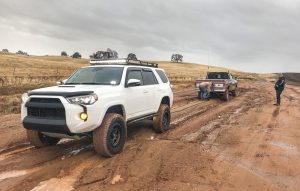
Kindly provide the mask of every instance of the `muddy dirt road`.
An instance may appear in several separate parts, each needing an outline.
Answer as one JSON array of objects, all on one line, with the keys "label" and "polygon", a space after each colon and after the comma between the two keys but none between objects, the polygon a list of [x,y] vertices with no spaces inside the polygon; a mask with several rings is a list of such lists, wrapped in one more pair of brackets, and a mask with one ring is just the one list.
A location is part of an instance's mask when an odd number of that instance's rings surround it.
[{"label": "muddy dirt road", "polygon": [[155,134],[151,127],[151,122],[134,124],[128,127],[128,139],[124,150],[121,154],[111,158],[104,158],[95,154],[89,139],[84,139],[75,141],[63,140],[56,146],[39,149],[35,149],[26,141],[25,132],[21,126],[20,115],[0,116],[0,190],[108,190],[230,190],[299,190],[300,183],[300,88],[295,86],[288,86],[283,94],[282,106],[278,107],[273,105],[273,85],[266,82],[257,82],[249,84],[243,83],[240,96],[225,103],[217,99],[212,99],[208,101],[199,101],[196,97],[196,93],[192,90],[175,91],[175,103],[172,109],[172,129],[164,134]]}]

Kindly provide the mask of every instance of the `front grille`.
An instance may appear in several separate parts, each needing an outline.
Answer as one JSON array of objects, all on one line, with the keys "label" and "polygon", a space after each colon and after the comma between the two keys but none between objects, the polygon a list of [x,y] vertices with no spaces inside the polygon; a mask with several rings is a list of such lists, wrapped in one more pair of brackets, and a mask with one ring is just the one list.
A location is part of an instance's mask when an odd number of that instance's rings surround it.
[{"label": "front grille", "polygon": [[26,104],[28,116],[37,118],[56,119],[65,119],[65,110],[63,105],[59,99],[55,98],[31,98]]},{"label": "front grille", "polygon": [[41,103],[61,103],[60,99],[56,98],[32,98],[31,97],[30,102]]}]

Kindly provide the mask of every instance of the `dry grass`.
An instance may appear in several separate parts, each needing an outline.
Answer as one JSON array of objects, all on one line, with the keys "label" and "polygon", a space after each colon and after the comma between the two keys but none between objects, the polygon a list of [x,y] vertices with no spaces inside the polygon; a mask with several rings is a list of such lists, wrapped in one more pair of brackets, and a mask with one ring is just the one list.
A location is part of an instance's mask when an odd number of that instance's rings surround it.
[{"label": "dry grass", "polygon": [[[89,60],[85,59],[75,59],[67,57],[55,56],[29,56],[13,54],[4,54],[0,52],[0,113],[18,113],[21,99],[20,98],[22,93],[32,89],[54,85],[58,81],[66,78],[72,74],[77,68],[89,65]],[[207,71],[229,71],[226,68],[210,66],[206,65],[186,63],[174,63],[163,61],[156,61],[159,65],[159,67],[164,69],[169,77],[172,83],[176,85],[175,87],[185,87],[192,86],[194,80],[200,78],[205,78]],[[229,70],[239,78],[250,79],[257,79],[272,78],[272,75],[260,75],[252,73],[247,73],[235,70]]]}]

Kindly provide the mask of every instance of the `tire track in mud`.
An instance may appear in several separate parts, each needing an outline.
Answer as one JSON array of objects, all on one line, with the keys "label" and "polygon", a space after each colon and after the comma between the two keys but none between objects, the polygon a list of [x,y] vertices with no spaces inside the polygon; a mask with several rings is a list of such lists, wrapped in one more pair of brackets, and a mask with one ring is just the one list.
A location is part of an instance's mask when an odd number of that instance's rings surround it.
[{"label": "tire track in mud", "polygon": [[[177,108],[177,110],[181,110],[180,114],[175,114],[175,116],[171,123],[172,130],[162,135],[161,134],[161,138],[166,139],[180,139],[184,135],[188,133],[192,133],[196,131],[211,121],[215,120],[222,116],[228,116],[236,109],[243,107],[254,107],[255,104],[264,104],[260,102],[260,97],[264,97],[254,91],[242,89],[240,96],[232,98],[227,102],[221,101],[217,99],[212,99],[209,101],[202,102],[201,104],[194,105],[182,106],[183,109]],[[258,97],[255,99],[250,99],[254,97]],[[184,108],[187,107],[187,109]]]},{"label": "tire track in mud", "polygon": [[[126,163],[119,164],[121,165],[111,164],[118,159],[127,161],[140,160],[135,157],[127,156],[134,152],[126,150],[119,156],[124,156],[124,159],[118,157],[106,160],[96,155],[91,148],[85,149],[76,156],[71,155],[64,160],[61,159],[67,152],[76,149],[81,142],[75,141],[71,143],[63,143],[62,145],[49,148],[42,149],[38,151],[25,147],[23,152],[18,146],[9,148],[6,150],[0,151],[0,157],[7,154],[11,158],[15,158],[19,160],[25,157],[29,160],[31,155],[35,153],[35,155],[38,159],[38,161],[25,165],[26,168],[21,168],[25,166],[17,165],[12,168],[10,167],[6,170],[29,170],[34,167],[40,167],[37,172],[41,177],[32,177],[31,173],[25,176],[35,179],[29,182],[21,182],[11,188],[18,189],[25,185],[28,188],[37,186],[39,182],[48,180],[52,183],[50,179],[59,177],[59,178],[68,177],[72,170],[77,165],[89,155],[92,156],[97,165],[107,165],[110,167],[106,167],[107,172],[102,172],[101,177],[92,180],[83,180],[75,184],[79,185],[84,184],[88,185],[104,181],[107,185],[110,179],[119,171],[126,173],[123,168],[127,169]],[[160,139],[180,140],[184,134],[195,132],[205,124],[217,118],[218,115],[222,114],[222,116],[234,109],[239,107],[240,105],[235,102],[252,105],[244,101],[256,95],[243,90],[239,97],[233,99],[228,102],[224,102],[217,99],[212,99],[209,101],[201,101],[196,98],[193,90],[188,90],[187,92],[183,91],[176,93],[175,96],[180,95],[183,101],[175,101],[172,114],[171,130],[164,134],[157,136],[159,141],[165,141]],[[143,138],[138,140],[134,138],[130,138],[126,144],[128,148],[131,147],[138,153],[143,156],[140,151],[145,143],[145,137],[152,133],[150,129],[139,130],[141,129],[136,128],[136,135]],[[91,170],[93,168],[89,166],[81,166],[79,170],[82,172]],[[51,167],[55,167],[55,170],[47,175],[45,173]],[[67,171],[69,173],[59,175],[60,170]],[[73,186],[74,182],[74,176],[70,178],[73,180],[69,183]],[[190,123],[194,122],[198,125],[191,127]],[[17,164],[10,161],[8,165]],[[81,180],[82,176],[75,177],[75,178]],[[142,135],[146,131],[148,135]],[[50,160],[47,156],[52,156]],[[58,171],[58,175],[54,173]],[[106,177],[102,177],[103,173]],[[45,181],[42,185],[46,185]],[[7,168],[2,167],[3,170]],[[9,162],[4,160],[2,161]]]},{"label": "tire track in mud", "polygon": [[[244,155],[254,150],[252,149],[250,143],[254,143],[261,142],[260,147],[271,141],[273,137],[271,133],[274,128],[278,128],[277,125],[278,121],[277,117],[280,113],[280,108],[275,106],[271,113],[269,113],[270,117],[267,123],[264,128],[265,128],[264,134],[257,137],[257,132],[250,133],[248,136],[249,139],[246,146],[243,150],[243,152],[238,154],[238,156],[232,155],[225,153],[222,149],[218,148],[215,142],[216,138],[221,134],[225,134],[224,129],[214,132],[217,129],[219,129],[218,125],[224,123],[225,121],[221,121],[214,123],[215,121],[209,123],[210,127],[207,131],[198,132],[198,134],[206,134],[210,135],[210,139],[208,144],[212,150],[218,153],[218,157],[221,161],[225,161],[229,162],[232,166],[227,167],[224,171],[225,173],[222,178],[220,182],[219,181],[215,188],[217,190],[224,188],[222,186],[227,184],[232,174],[226,172],[231,172],[232,168],[240,168],[245,170],[268,183],[276,188],[280,190],[290,188],[288,183],[293,183],[294,178],[282,176],[273,173],[273,174],[269,172],[264,169],[259,168],[262,160],[256,160],[255,164],[242,159]],[[270,104],[267,108],[271,106],[272,99],[269,95],[265,95],[256,99],[256,103],[254,105],[250,103],[251,107],[241,108],[246,113],[249,109],[253,108],[261,112],[261,107],[267,105],[265,104]],[[194,141],[198,142],[197,136],[190,136],[194,134],[188,134],[191,139],[183,138],[190,142]],[[290,102],[294,100],[287,98],[289,101],[286,107],[289,108]],[[199,141],[207,145],[205,138]],[[234,118],[238,116],[233,115],[229,115],[230,118]],[[231,127],[225,124],[225,130]],[[260,157],[260,155],[256,155],[253,157]],[[209,133],[215,134],[217,135],[211,135]],[[205,129],[205,126],[200,129]]]},{"label": "tire track in mud", "polygon": [[[220,158],[221,161],[224,160],[230,163],[233,166],[228,166],[224,171],[223,177],[214,187],[214,189],[218,190],[222,188],[224,184],[226,184],[232,175],[231,173],[232,167],[238,167],[244,169],[266,181],[278,188],[284,189],[287,187],[284,181],[277,178],[270,178],[267,173],[245,161],[242,160],[242,156],[247,153],[250,148],[251,144],[249,144],[239,156],[232,156],[225,153],[220,149],[216,147],[215,141],[224,130],[221,125],[227,123],[227,128],[231,127],[228,125],[232,119],[238,118],[238,117],[252,108],[259,108],[263,105],[271,102],[271,101],[266,94],[265,97],[262,96],[256,99],[254,104],[248,101],[240,107],[234,108],[230,113],[226,113],[222,118],[210,122],[205,126],[201,127],[197,132],[184,135],[181,140],[185,140],[189,142],[198,142],[210,146],[208,147],[217,153],[216,158]],[[272,114],[272,118],[269,124],[273,127],[276,123],[276,118],[279,114],[279,108],[275,108]],[[255,133],[248,135],[251,136],[250,141],[251,142],[258,138]],[[210,135],[210,140],[206,141],[206,140]],[[266,133],[267,135],[269,132],[269,128]]]}]

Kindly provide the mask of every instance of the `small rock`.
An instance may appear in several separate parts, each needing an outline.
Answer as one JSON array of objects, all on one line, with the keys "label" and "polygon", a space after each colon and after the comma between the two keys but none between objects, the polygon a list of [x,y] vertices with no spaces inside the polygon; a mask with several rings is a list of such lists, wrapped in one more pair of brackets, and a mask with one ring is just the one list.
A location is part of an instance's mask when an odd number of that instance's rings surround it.
[{"label": "small rock", "polygon": [[122,175],[117,175],[115,176],[114,176],[111,182],[112,185],[116,184],[116,183],[124,181],[123,177],[122,179],[121,176]]},{"label": "small rock", "polygon": [[154,136],[152,136],[151,135],[150,140],[153,140],[154,138]]}]

